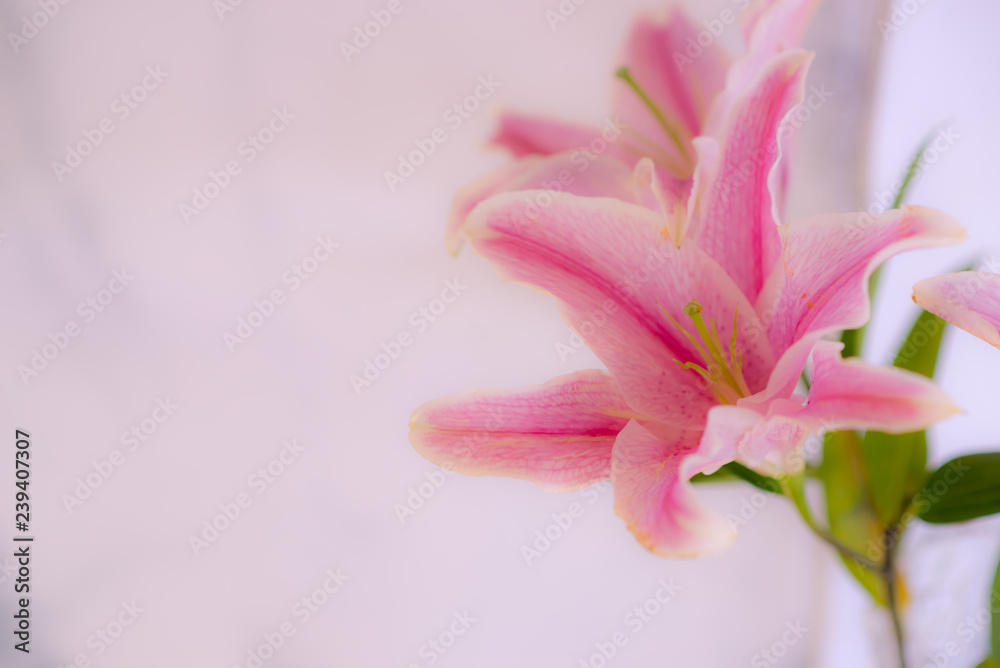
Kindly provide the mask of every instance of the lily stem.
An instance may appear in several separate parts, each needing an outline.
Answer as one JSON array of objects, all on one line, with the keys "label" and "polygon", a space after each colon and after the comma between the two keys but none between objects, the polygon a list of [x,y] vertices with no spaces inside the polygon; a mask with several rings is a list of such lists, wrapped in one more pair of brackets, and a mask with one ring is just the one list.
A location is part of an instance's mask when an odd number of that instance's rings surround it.
[{"label": "lily stem", "polygon": [[844,557],[852,560],[861,566],[880,575],[885,583],[889,610],[891,616],[899,659],[899,668],[907,668],[903,625],[900,613],[900,605],[895,563],[896,537],[891,531],[886,531],[885,538],[888,543],[883,564],[879,564],[861,555],[842,543],[827,530],[819,525],[813,516],[804,493],[804,476],[801,474],[780,479],[781,489],[797,508],[809,528],[821,539],[833,547]]},{"label": "lily stem", "polygon": [[784,495],[790,499],[798,510],[806,524],[816,536],[837,550],[840,554],[867,569],[877,572],[881,572],[883,567],[855,551],[833,536],[829,531],[818,524],[814,518],[805,496],[804,489],[804,476],[800,474],[795,476],[786,476],[780,480]]},{"label": "lily stem", "polygon": [[893,625],[899,659],[899,668],[906,668],[904,633],[899,607],[899,593],[897,585],[895,562],[895,554],[896,544],[895,537],[887,531],[885,537],[889,544],[885,554],[885,561],[881,574],[885,583],[887,595],[887,602]]}]

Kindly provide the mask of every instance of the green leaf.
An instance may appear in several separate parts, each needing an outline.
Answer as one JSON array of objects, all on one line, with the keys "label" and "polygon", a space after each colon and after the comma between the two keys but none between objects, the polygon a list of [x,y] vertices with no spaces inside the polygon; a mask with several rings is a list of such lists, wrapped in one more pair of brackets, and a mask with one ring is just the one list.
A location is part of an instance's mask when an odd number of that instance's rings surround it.
[{"label": "green leaf", "polygon": [[1000,512],[1000,452],[969,455],[953,459],[931,474],[914,500],[914,505],[920,518],[929,523],[948,523],[964,521]]},{"label": "green leaf", "polygon": [[[878,546],[882,533],[882,525],[874,511],[872,502],[866,491],[868,478],[861,452],[861,440],[855,432],[845,431],[829,433],[824,438],[823,458],[819,473],[825,487],[828,522],[832,534],[855,552],[869,556],[872,546]],[[886,606],[888,602],[884,582],[878,574],[866,569],[855,562],[841,557],[848,570],[879,604]],[[875,555],[877,562],[884,555]]]},{"label": "green leaf", "polygon": [[781,485],[777,480],[760,474],[737,462],[731,462],[724,465],[717,471],[711,474],[697,474],[690,479],[692,483],[730,482],[738,480],[745,481],[764,491],[781,495],[782,491]]},{"label": "green leaf", "polygon": [[1000,668],[1000,664],[998,664],[992,657],[988,657],[981,663],[975,668]]},{"label": "green leaf", "polygon": [[[842,354],[844,358],[860,356],[863,341],[864,327],[858,329],[842,331],[841,342],[845,344]],[[872,282],[869,287],[872,288]],[[870,294],[872,291],[870,288]]]},{"label": "green leaf", "polygon": [[780,495],[783,494],[781,485],[776,479],[759,474],[751,469],[736,462],[730,462],[723,466],[722,468],[735,476],[744,480],[764,491]]},{"label": "green leaf", "polygon": [[916,173],[920,162],[931,142],[936,136],[939,128],[935,127],[930,130],[923,140],[914,156],[909,164],[902,183],[893,202],[892,208],[898,208],[902,203]]},{"label": "green leaf", "polygon": [[879,432],[866,432],[862,447],[862,452],[870,475],[872,500],[876,515],[883,526],[891,526],[898,522],[911,501],[920,489],[926,475],[927,445],[925,431],[896,435]]},{"label": "green leaf", "polygon": [[922,309],[892,364],[896,367],[915,372],[930,378],[934,375],[939,350],[947,322],[935,315]]},{"label": "green leaf", "polygon": [[[841,340],[844,344],[844,348],[841,354],[843,358],[857,357],[861,356],[862,349],[866,330],[866,324],[858,329],[842,331]],[[874,303],[874,299],[880,271],[880,266],[873,273],[869,280],[868,291],[869,300]]]},{"label": "green leaf", "polygon": [[722,482],[732,482],[740,479],[731,473],[724,468],[720,468],[719,470],[711,474],[706,474],[700,473],[696,474],[691,478],[690,482],[694,484]]},{"label": "green leaf", "polygon": [[[870,431],[865,435],[862,450],[871,483],[872,500],[877,516],[886,527],[898,522],[924,480],[927,455],[926,433],[922,431],[898,435]],[[946,322],[933,314],[921,310],[896,356],[894,366],[929,377],[933,376]]]}]

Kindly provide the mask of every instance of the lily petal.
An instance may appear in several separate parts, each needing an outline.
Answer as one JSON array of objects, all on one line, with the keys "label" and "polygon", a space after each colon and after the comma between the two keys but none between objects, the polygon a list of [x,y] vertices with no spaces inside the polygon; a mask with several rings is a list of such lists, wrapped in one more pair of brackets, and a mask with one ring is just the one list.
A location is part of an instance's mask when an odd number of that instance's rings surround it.
[{"label": "lily petal", "polygon": [[[799,47],[820,0],[761,0],[742,14],[744,33],[748,49],[747,53],[737,60],[730,69],[727,79],[726,93],[718,97],[711,113],[710,127],[718,127],[728,113],[735,96],[747,89],[772,58],[783,51],[794,49]],[[781,211],[791,168],[787,157],[776,165],[776,175],[771,177],[773,194]],[[781,146],[783,155],[787,155],[792,148],[794,137],[784,137]]]},{"label": "lily petal", "polygon": [[639,542],[657,555],[671,557],[697,557],[716,553],[727,547],[735,537],[735,533],[722,516],[703,505],[696,496],[688,480],[697,473],[711,469],[697,460],[697,453],[701,432],[694,430],[676,430],[655,434],[633,419],[621,432],[615,442],[612,459],[612,482],[615,498],[615,511],[626,523]]},{"label": "lily petal", "polygon": [[[710,411],[702,444],[730,460],[736,460],[766,475],[793,474],[800,471],[805,462],[798,450],[810,432],[807,425],[778,411],[774,415],[766,416],[745,405],[731,406],[717,406]],[[790,400],[776,400],[788,407],[788,412],[794,413],[797,409]]]},{"label": "lily petal", "polygon": [[612,448],[617,435],[635,413],[625,404],[612,377],[601,371],[589,370],[558,377],[543,385],[514,390],[483,389],[432,401],[420,407],[410,420],[410,441],[419,454],[443,468],[474,476],[488,475],[505,476],[528,480],[547,491],[572,491],[609,477]]},{"label": "lily petal", "polygon": [[679,247],[686,235],[687,215],[687,206],[674,190],[665,188],[658,169],[652,160],[648,158],[644,158],[636,164],[633,176],[639,202],[662,217],[666,231],[675,245]]},{"label": "lily petal", "polygon": [[742,16],[744,36],[748,46],[747,54],[734,64],[730,76],[736,79],[750,80],[764,65],[768,60],[781,51],[798,48],[801,44],[807,28],[821,0],[762,0],[747,9]]},{"label": "lily petal", "polygon": [[500,117],[499,127],[489,143],[494,146],[506,149],[516,157],[531,155],[549,155],[588,147],[591,141],[601,136],[602,129],[514,112],[503,112]]},{"label": "lily petal", "polygon": [[813,350],[812,384],[807,403],[803,404],[799,395],[790,399],[776,398],[760,404],[752,398],[739,402],[737,406],[717,406],[710,411],[703,442],[713,442],[716,449],[767,475],[795,474],[801,470],[806,460],[801,449],[809,436],[826,432],[851,429],[874,430],[890,433],[906,433],[921,430],[960,411],[934,382],[924,376],[897,368],[875,366],[856,358],[841,359],[843,343],[820,340]]},{"label": "lily petal", "polygon": [[[778,129],[789,112],[802,101],[804,78],[812,56],[804,51],[791,51],[773,59],[755,82],[738,100],[718,141],[717,163],[713,168],[705,166],[703,191],[696,193],[698,205],[694,207],[692,227],[695,242],[727,270],[740,289],[753,299],[760,291],[763,281],[775,263],[781,245],[775,225],[779,222],[774,198],[776,166],[781,155]],[[706,157],[715,151],[708,145],[715,139],[703,138],[704,146],[699,146],[699,153]]]},{"label": "lily petal", "polygon": [[929,278],[918,282],[913,289],[913,299],[921,307],[1000,349],[1000,275],[983,272],[959,272]]},{"label": "lily petal", "polygon": [[[666,20],[657,20],[648,15],[640,15],[633,24],[626,41],[622,61],[632,76],[656,106],[673,131],[673,138],[632,88],[622,81],[615,81],[612,100],[613,107],[629,125],[627,136],[636,145],[647,146],[645,153],[656,158],[658,163],[673,165],[676,178],[685,179],[691,175],[694,155],[690,145],[691,139],[702,133],[702,123],[714,98],[723,87],[729,63],[729,55],[714,42],[703,48],[696,58],[685,54],[691,43],[697,43],[703,27],[692,22],[681,7],[675,5],[669,9]],[[649,144],[655,145],[655,153],[650,150]]]},{"label": "lily petal", "polygon": [[[637,201],[632,172],[625,164],[606,156],[598,156],[593,160],[581,161],[570,152],[548,156],[532,155],[505,165],[483,179],[463,188],[453,200],[446,232],[446,244],[450,253],[456,255],[462,246],[461,228],[469,214],[480,202],[498,193],[519,190],[553,190],[591,197],[611,197],[627,201]],[[539,195],[539,202],[528,211],[544,205],[552,197]]]},{"label": "lily petal", "polygon": [[840,353],[844,345],[838,342],[820,341],[813,349],[812,382],[807,405],[794,417],[808,425],[811,431],[830,431],[850,429],[874,430],[896,434],[918,431],[959,412],[948,395],[931,380],[919,374],[896,368],[871,365],[857,358],[843,359]]},{"label": "lily petal", "polygon": [[564,194],[538,213],[530,225],[523,222],[524,205],[536,196],[530,191],[500,194],[480,204],[469,217],[465,230],[476,251],[491,261],[503,277],[537,287],[557,297],[563,316],[614,375],[628,404],[634,409],[657,420],[684,428],[700,426],[709,407],[717,401],[708,386],[695,371],[682,368],[677,362],[705,364],[695,347],[671,320],[694,330],[683,308],[695,298],[703,308],[705,320],[715,319],[721,341],[730,342],[735,315],[739,318],[735,346],[742,351],[743,374],[752,393],[764,388],[774,361],[765,337],[756,335],[764,329],[745,297],[721,268],[692,243],[678,248],[661,231],[662,219],[642,206],[605,198],[585,198]]},{"label": "lily petal", "polygon": [[786,395],[791,393],[814,345],[821,337],[841,330],[859,328],[870,318],[869,278],[874,270],[888,258],[902,251],[948,245],[965,239],[965,229],[954,219],[933,209],[905,206],[875,216],[865,213],[814,216],[779,228],[783,243],[782,257],[768,278],[756,302],[756,310],[767,325],[771,346],[779,360],[764,396]]}]

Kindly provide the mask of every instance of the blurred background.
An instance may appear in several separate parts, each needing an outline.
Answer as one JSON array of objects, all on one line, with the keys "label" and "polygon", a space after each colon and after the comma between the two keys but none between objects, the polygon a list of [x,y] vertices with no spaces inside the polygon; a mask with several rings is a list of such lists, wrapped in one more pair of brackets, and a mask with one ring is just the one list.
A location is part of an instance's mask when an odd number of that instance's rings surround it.
[{"label": "blurred background", "polygon": [[[453,193],[506,159],[482,147],[503,107],[596,123],[608,114],[608,90],[626,28],[636,11],[664,6],[651,0],[399,1],[397,14],[365,43],[356,32],[386,11],[388,0],[338,2],[249,0],[119,1],[10,0],[0,10],[7,45],[0,48],[0,314],[0,422],[12,453],[15,428],[32,434],[32,642],[30,656],[13,651],[9,630],[0,650],[3,666],[195,667],[628,666],[875,666],[872,611],[863,593],[803,528],[788,504],[734,483],[704,490],[718,511],[749,515],[733,550],[701,561],[664,561],[641,549],[614,513],[607,485],[562,497],[514,480],[447,475],[414,453],[406,438],[409,414],[426,400],[480,386],[517,387],[600,364],[586,349],[560,354],[570,335],[550,298],[499,280],[487,263],[466,250],[455,260],[444,251],[443,226]],[[972,239],[960,247],[901,256],[885,272],[867,356],[887,362],[916,311],[908,295],[915,280],[974,262],[1000,272],[1000,228],[994,206],[1000,134],[996,121],[999,5],[985,0],[909,0],[890,31],[878,29],[880,7],[868,0],[826,0],[806,41],[819,52],[808,83],[827,86],[833,96],[801,129],[788,217],[867,207],[895,184],[921,139],[935,126],[949,133],[911,191],[910,201],[943,209],[966,223]],[[1000,525],[987,522],[910,534],[902,557],[910,580],[911,661],[923,667],[950,640],[962,650],[946,665],[975,666],[987,647],[988,631],[960,635],[959,624],[985,607]],[[933,461],[999,445],[996,424],[1000,354],[978,339],[953,331],[942,354],[940,381],[967,412],[933,429]],[[413,174],[390,189],[384,174],[438,127],[448,136]],[[0,607],[8,630],[14,606],[11,528],[0,542]],[[457,125],[444,116],[484,80],[492,82],[487,99]],[[1,469],[0,519],[13,527],[13,463],[8,455]],[[733,1],[689,2],[693,17],[710,21]],[[358,384],[384,346],[398,354]],[[733,25],[719,39],[733,51],[742,47]],[[628,639],[609,659],[601,656],[617,633]],[[794,627],[795,642],[764,657]],[[388,345],[403,333],[413,342],[397,350]],[[443,290],[459,295],[441,310]]]}]

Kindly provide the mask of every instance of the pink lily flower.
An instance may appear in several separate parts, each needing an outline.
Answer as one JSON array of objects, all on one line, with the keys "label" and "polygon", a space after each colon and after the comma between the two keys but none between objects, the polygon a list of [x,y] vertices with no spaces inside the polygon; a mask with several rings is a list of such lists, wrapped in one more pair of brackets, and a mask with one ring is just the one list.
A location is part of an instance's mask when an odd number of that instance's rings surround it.
[{"label": "pink lily flower", "polygon": [[[921,429],[957,411],[947,395],[921,375],[840,358],[840,344],[820,340],[828,334],[861,326],[869,319],[868,279],[876,266],[899,251],[956,242],[965,237],[961,224],[929,208],[906,207],[863,220],[866,214],[822,215],[787,225],[761,224],[771,206],[724,207],[732,194],[719,189],[735,177],[726,162],[722,173],[710,174],[697,195],[697,235],[689,225],[677,244],[659,211],[625,201],[563,194],[524,225],[523,213],[538,191],[504,193],[479,204],[469,217],[465,230],[475,250],[494,264],[503,277],[541,289],[554,296],[566,321],[609,369],[565,375],[540,386],[511,391],[483,390],[433,401],[418,409],[411,420],[411,442],[421,455],[440,466],[471,475],[501,475],[530,480],[545,490],[570,491],[610,477],[617,511],[642,544],[659,555],[682,557],[710,554],[727,546],[735,535],[724,519],[699,501],[688,480],[697,473],[709,473],[734,460],[769,474],[795,474],[804,462],[797,452],[809,432],[864,428],[900,434]],[[779,85],[760,107],[780,114],[788,87]],[[794,391],[810,353],[813,382],[807,397]],[[770,203],[770,191],[766,187],[748,200]],[[745,131],[740,140],[769,135]],[[719,206],[733,215],[711,215]]]},{"label": "pink lily flower", "polygon": [[913,299],[919,306],[1000,349],[1000,274],[967,271],[937,276],[918,282],[913,288]]},{"label": "pink lily flower", "polygon": [[[516,390],[480,390],[431,402],[418,409],[411,420],[410,440],[421,455],[443,467],[471,475],[500,475],[529,480],[546,490],[569,491],[611,478],[616,511],[643,545],[659,555],[683,557],[715,553],[733,541],[733,528],[696,497],[689,480],[735,460],[770,475],[796,474],[804,463],[799,449],[810,432],[868,428],[897,434],[921,429],[957,411],[947,396],[923,376],[840,358],[839,344],[820,340],[826,335],[863,325],[869,319],[868,278],[879,264],[900,251],[957,242],[965,236],[961,224],[930,209],[908,207],[871,218],[864,214],[824,215],[782,226],[778,213],[785,117],[803,100],[804,76],[812,55],[795,49],[768,56],[748,55],[728,76],[744,82],[720,93],[726,111],[702,122],[718,130],[690,139],[697,158],[684,188],[650,155],[630,163],[602,155],[560,189],[546,183],[569,169],[569,154],[530,155],[494,176],[493,186],[465,196],[462,231],[477,252],[493,263],[503,277],[543,290],[555,297],[564,318],[608,369],[562,375],[543,385]],[[782,46],[780,22],[765,11],[750,23]],[[797,393],[799,378],[811,354],[813,383],[807,396]],[[795,12],[801,3],[772,3]]]},{"label": "pink lily flower", "polygon": [[[545,189],[595,197],[613,197],[636,202],[638,195],[632,185],[631,172],[643,160],[650,163],[642,170],[655,173],[661,188],[680,204],[690,192],[698,165],[711,146],[698,146],[696,138],[723,134],[733,107],[766,69],[788,67],[788,62],[771,63],[772,58],[798,45],[819,0],[761,0],[745,10],[742,23],[748,52],[735,62],[714,41],[704,46],[698,36],[707,30],[692,21],[680,6],[671,6],[664,21],[643,14],[632,25],[622,57],[623,66],[612,90],[612,117],[600,128],[508,112],[501,116],[499,130],[490,142],[520,159],[460,191],[453,204],[445,237],[450,252],[457,253],[462,243],[460,232],[465,219],[478,202],[503,191]],[[726,22],[736,20],[731,9]]]}]

